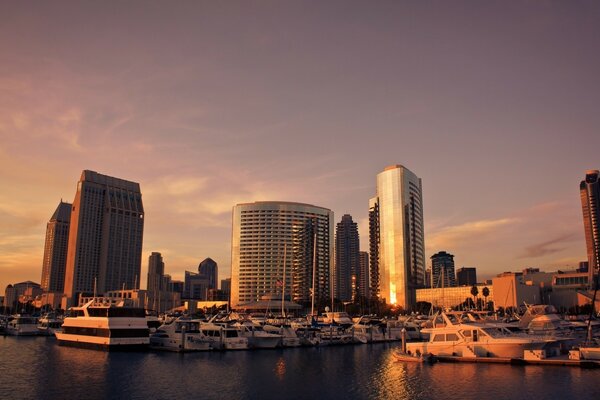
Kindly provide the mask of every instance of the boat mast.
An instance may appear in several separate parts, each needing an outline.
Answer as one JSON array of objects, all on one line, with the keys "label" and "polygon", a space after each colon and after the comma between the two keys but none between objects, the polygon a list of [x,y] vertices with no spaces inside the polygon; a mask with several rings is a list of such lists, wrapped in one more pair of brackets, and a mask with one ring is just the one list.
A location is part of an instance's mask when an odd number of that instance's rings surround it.
[{"label": "boat mast", "polygon": [[315,286],[316,266],[316,250],[317,252],[316,241],[317,236],[316,233],[316,229],[314,234],[313,253],[313,261],[312,282],[312,291],[311,296],[312,294],[311,305],[311,316],[314,316],[315,290]]},{"label": "boat mast", "polygon": [[285,309],[284,305],[285,305],[284,301],[285,297],[286,275],[286,261],[287,243],[285,243],[284,246],[283,267],[283,276],[282,287],[281,308],[281,313],[283,318],[285,318]]}]

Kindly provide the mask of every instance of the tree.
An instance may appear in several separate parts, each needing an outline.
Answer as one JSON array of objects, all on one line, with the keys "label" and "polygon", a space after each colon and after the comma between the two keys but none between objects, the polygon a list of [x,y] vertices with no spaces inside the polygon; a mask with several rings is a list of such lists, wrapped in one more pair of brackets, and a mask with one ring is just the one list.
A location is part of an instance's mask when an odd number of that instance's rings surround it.
[{"label": "tree", "polygon": [[484,296],[485,300],[486,309],[488,307],[488,303],[487,299],[490,293],[490,291],[488,287],[487,286],[482,289],[482,295]]},{"label": "tree", "polygon": [[476,298],[479,293],[478,289],[476,285],[473,285],[470,291],[470,292],[473,297],[473,301],[475,305],[476,303]]}]

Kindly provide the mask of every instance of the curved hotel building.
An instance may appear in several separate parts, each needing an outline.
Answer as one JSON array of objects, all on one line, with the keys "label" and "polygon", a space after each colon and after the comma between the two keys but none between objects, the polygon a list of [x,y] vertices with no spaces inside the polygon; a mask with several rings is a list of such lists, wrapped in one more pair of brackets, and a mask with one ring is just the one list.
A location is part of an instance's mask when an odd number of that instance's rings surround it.
[{"label": "curved hotel building", "polygon": [[421,179],[402,165],[392,165],[377,175],[376,197],[370,200],[369,221],[370,225],[371,273],[372,294],[377,294],[389,304],[397,305],[407,310],[416,304],[416,289],[424,286],[425,276],[425,257],[423,220],[422,189]]},{"label": "curved hotel building", "polygon": [[[328,209],[312,205],[292,202],[266,202],[260,202],[237,204],[233,209],[232,252],[231,304],[235,306],[249,302],[258,300],[263,296],[275,296],[280,298],[283,290],[285,297],[300,303],[308,304],[312,301],[311,291],[314,282],[315,290],[315,304],[329,303],[332,292],[331,278],[333,246],[333,212]],[[313,268],[315,272],[313,283]]]}]

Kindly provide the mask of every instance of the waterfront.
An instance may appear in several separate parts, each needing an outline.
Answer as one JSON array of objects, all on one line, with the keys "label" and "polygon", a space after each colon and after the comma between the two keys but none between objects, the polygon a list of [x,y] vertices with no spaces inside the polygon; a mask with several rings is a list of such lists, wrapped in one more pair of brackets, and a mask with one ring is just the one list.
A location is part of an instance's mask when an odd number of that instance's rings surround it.
[{"label": "waterfront", "polygon": [[3,337],[0,341],[0,382],[4,395],[12,399],[176,399],[183,398],[228,399],[428,399],[436,398],[453,399],[492,398],[496,400],[542,398],[600,399],[600,370],[589,370],[571,367],[464,364],[437,363],[433,365],[409,364],[395,361],[391,353],[399,344],[379,344],[356,346],[284,349],[257,351],[207,352],[183,354],[151,352],[129,353],[111,353],[58,346],[54,338],[36,337],[25,338]]}]

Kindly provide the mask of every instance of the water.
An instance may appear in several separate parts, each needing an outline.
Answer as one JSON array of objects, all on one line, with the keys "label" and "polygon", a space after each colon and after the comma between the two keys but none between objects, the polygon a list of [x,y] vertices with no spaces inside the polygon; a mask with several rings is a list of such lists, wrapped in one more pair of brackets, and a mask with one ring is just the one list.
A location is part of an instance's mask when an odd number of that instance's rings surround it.
[{"label": "water", "polygon": [[445,399],[482,399],[491,400],[514,399],[600,399],[600,370],[588,370],[570,367],[544,366],[518,366],[487,364],[454,364],[442,363],[427,365],[396,362],[390,354],[399,344],[386,344],[230,352],[209,352],[184,354],[151,352],[139,353],[112,353],[58,346],[54,338],[36,337],[30,338],[0,337],[0,391],[5,399],[184,399],[191,398],[214,399]]}]

